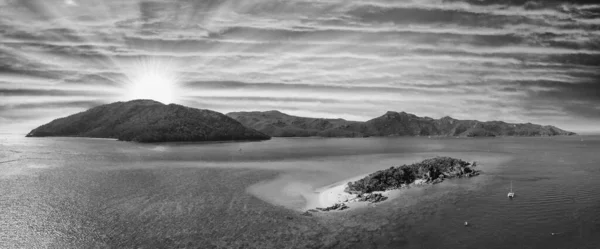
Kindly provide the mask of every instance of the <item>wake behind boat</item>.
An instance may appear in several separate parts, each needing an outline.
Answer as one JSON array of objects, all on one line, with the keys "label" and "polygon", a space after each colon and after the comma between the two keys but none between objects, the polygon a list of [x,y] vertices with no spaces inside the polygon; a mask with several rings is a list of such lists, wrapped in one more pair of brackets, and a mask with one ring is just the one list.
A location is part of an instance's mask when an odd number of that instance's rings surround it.
[{"label": "wake behind boat", "polygon": [[515,193],[513,192],[512,185],[512,180],[511,183],[510,192],[507,194],[508,198],[512,199],[513,197],[514,199]]}]

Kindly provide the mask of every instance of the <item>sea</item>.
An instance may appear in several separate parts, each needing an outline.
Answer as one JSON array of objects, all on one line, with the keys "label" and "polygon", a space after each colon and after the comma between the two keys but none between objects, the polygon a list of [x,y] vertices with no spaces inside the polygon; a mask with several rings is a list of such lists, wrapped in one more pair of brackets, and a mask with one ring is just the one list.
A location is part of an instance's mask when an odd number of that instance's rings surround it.
[{"label": "sea", "polygon": [[[394,137],[345,138],[279,138],[258,142],[182,143],[143,144],[104,139],[80,138],[27,138],[22,135],[0,134],[0,248],[490,248],[600,248],[600,136],[462,138]],[[476,163],[483,174],[472,178],[450,179],[439,184],[403,189],[395,199],[341,212],[317,213],[311,216],[302,215],[307,201],[304,194],[331,184],[393,166],[412,163],[437,156],[449,156]],[[507,198],[511,183],[517,197]]]}]

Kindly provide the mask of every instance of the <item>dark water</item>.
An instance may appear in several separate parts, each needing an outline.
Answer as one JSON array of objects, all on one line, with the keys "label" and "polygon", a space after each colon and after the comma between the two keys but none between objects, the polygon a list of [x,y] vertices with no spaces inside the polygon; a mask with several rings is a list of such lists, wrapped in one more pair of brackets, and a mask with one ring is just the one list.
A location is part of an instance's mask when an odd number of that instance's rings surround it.
[{"label": "dark water", "polygon": [[[138,144],[96,139],[64,138],[29,138],[3,135],[0,139],[0,248],[455,248],[600,248],[600,137],[587,136],[544,138],[438,139],[419,138],[301,139],[278,139],[262,142],[189,144]],[[478,162],[484,174],[475,178],[451,180],[437,185],[406,190],[397,198],[372,207],[316,217],[303,217],[297,210],[303,206],[303,198],[290,193],[290,189],[310,190],[358,175],[400,164],[412,162],[438,155],[447,155]],[[506,196],[511,180],[518,197],[509,201]],[[464,228],[464,221],[472,225]]]}]

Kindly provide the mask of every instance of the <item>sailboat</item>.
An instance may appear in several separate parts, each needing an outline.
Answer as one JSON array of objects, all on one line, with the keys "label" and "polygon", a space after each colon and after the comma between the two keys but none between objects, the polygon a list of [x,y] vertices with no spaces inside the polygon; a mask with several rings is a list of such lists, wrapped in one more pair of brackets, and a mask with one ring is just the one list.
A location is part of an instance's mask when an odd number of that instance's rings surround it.
[{"label": "sailboat", "polygon": [[512,198],[516,195],[515,194],[512,189],[512,180],[511,183],[510,191],[507,196],[510,198]]}]

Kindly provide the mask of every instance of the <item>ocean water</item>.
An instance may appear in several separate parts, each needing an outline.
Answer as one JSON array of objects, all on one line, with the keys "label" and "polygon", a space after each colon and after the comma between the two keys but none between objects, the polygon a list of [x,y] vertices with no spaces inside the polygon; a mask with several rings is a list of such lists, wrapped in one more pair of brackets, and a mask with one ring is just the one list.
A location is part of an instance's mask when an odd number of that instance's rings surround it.
[{"label": "ocean water", "polygon": [[[71,138],[25,138],[21,136],[0,134],[0,248],[600,248],[600,136],[584,136],[533,138],[425,138],[421,137],[365,138],[278,138],[262,142],[139,144],[103,139]],[[450,156],[477,162],[483,174],[474,178],[449,180],[433,186],[415,187],[402,191],[398,198],[364,208],[309,217],[302,216],[300,211],[305,204],[303,193],[359,175],[406,163],[410,163],[434,156]],[[511,181],[517,196],[512,201],[506,197]],[[465,220],[472,225],[463,226]]]}]

